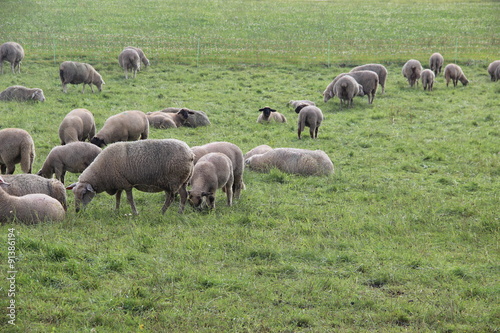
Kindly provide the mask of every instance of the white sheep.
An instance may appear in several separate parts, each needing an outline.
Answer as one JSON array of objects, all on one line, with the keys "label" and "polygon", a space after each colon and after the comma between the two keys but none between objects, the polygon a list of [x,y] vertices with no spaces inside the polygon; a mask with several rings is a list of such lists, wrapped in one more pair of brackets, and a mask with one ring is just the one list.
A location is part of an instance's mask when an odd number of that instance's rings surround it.
[{"label": "white sheep", "polygon": [[245,164],[251,169],[260,172],[269,172],[272,168],[276,168],[286,173],[308,176],[320,176],[329,175],[334,172],[333,164],[328,156],[324,151],[318,150],[313,151],[313,150],[290,148],[277,148],[262,154],[254,155],[245,160]]},{"label": "white sheep", "polygon": [[130,111],[126,111],[112,116],[107,119],[101,129],[91,140],[91,142],[99,147],[102,147],[109,144],[120,141],[132,141],[140,139],[143,140],[148,138],[149,132],[149,122],[144,112],[136,110],[132,110]]},{"label": "white sheep", "polygon": [[317,138],[318,134],[319,128],[323,120],[323,115],[322,111],[318,107],[310,105],[304,104],[300,104],[295,110],[296,113],[298,113],[298,139],[301,139],[301,133],[307,125],[310,129],[310,138]]},{"label": "white sheep", "polygon": [[23,47],[19,44],[15,42],[7,42],[0,45],[0,73],[3,74],[3,62],[6,61],[10,62],[11,64],[12,73],[15,74],[15,70],[17,66],[18,73],[20,73],[21,62],[25,56]]},{"label": "white sheep", "polygon": [[152,139],[132,142],[118,142],[110,145],[100,153],[92,163],[79,177],[78,182],[66,187],[72,189],[75,197],[75,207],[77,212],[91,201],[97,193],[106,192],[111,195],[116,194],[116,209],[119,209],[122,190],[126,192],[127,198],[132,210],[133,214],[138,214],[132,194],[132,188],[145,192],[165,192],[165,202],[162,208],[163,214],[173,201],[176,193],[180,193],[180,202],[179,213],[183,212],[187,197],[186,186],[192,174],[194,155],[187,144],[182,141],[174,139]]},{"label": "white sheep", "polygon": [[430,56],[429,61],[429,66],[435,75],[436,77],[441,71],[442,67],[444,63],[444,57],[439,53],[434,53]]},{"label": "white sheep", "polygon": [[96,128],[94,117],[92,113],[88,109],[79,108],[71,111],[67,114],[61,123],[59,127],[59,136],[61,144],[62,145],[73,142],[89,140],[89,141],[94,137]]},{"label": "white sheep", "polygon": [[382,88],[382,94],[385,93],[385,86],[386,80],[388,73],[386,67],[380,64],[365,64],[367,65],[363,65],[355,67],[350,71],[352,72],[364,70],[368,70],[373,71],[377,74],[379,79],[379,83]]},{"label": "white sheep", "polygon": [[83,83],[82,89],[82,93],[84,93],[85,84],[88,84],[91,88],[92,92],[94,92],[92,84],[93,84],[97,87],[99,91],[102,91],[102,87],[105,83],[101,76],[90,64],[70,61],[64,61],[60,66],[60,70],[59,72],[63,90],[65,94],[67,91],[67,84],[78,84]]},{"label": "white sheep", "polygon": [[38,193],[24,195],[19,197],[8,194],[3,188],[10,185],[0,175],[0,222],[17,221],[30,224],[49,220],[54,221],[60,221],[64,219],[65,215],[65,210],[59,201],[47,195]]},{"label": "white sheep", "polygon": [[154,112],[149,112],[146,114],[149,124],[150,127],[161,129],[173,128],[177,128],[177,127],[175,123],[171,117],[166,113],[160,111],[156,111]]},{"label": "white sheep", "polygon": [[445,67],[444,74],[446,81],[446,86],[448,86],[450,80],[454,81],[453,82],[454,87],[456,87],[459,80],[465,87],[469,82],[462,71],[461,67],[455,64],[449,64]]},{"label": "white sheep", "polygon": [[244,156],[244,160],[245,160],[254,155],[258,154],[262,154],[273,149],[273,148],[268,145],[260,145],[256,147],[247,152]]},{"label": "white sheep", "polygon": [[124,70],[125,74],[125,78],[128,79],[128,75],[129,69],[133,74],[133,78],[137,77],[136,76],[136,72],[140,70],[140,66],[141,60],[139,55],[137,51],[131,48],[125,48],[119,55],[118,60],[120,65]]},{"label": "white sheep", "polygon": [[405,78],[407,78],[408,82],[410,85],[410,87],[413,87],[416,83],[418,87],[418,81],[421,77],[421,73],[423,69],[419,60],[411,59],[406,62],[402,68],[402,73]]},{"label": "white sheep", "polygon": [[215,193],[218,188],[222,188],[226,194],[228,207],[232,205],[232,199],[233,195],[232,191],[234,180],[232,161],[224,153],[210,153],[201,157],[194,166],[193,173],[191,180],[191,189],[188,193],[188,201],[194,208],[201,209],[205,207],[211,209],[215,209]]},{"label": "white sheep", "polygon": [[189,119],[190,116],[194,115],[194,112],[190,111],[191,110],[185,108],[181,108],[180,110],[175,113],[165,112],[161,112],[165,115],[164,116],[168,117],[175,123],[176,127],[181,127],[188,123]]},{"label": "white sheep", "polygon": [[257,123],[264,123],[273,121],[276,122],[282,123],[286,123],[287,121],[286,117],[282,114],[271,108],[267,106],[258,110],[262,113],[260,113],[257,119]]},{"label": "white sheep", "polygon": [[189,111],[189,115],[188,120],[184,125],[184,126],[193,127],[193,128],[201,126],[207,126],[211,125],[211,123],[207,115],[204,111],[199,111],[186,108],[168,107],[158,112],[169,113],[177,113],[181,110],[184,109]]},{"label": "white sheep", "polygon": [[22,171],[25,173],[32,173],[32,167],[35,156],[35,148],[33,140],[29,133],[23,129],[13,128],[7,128],[0,130],[0,169],[2,174],[13,174],[15,170],[15,164],[20,163]]},{"label": "white sheep", "polygon": [[376,93],[379,81],[379,78],[377,73],[373,71],[369,70],[360,70],[356,71],[352,71],[347,74],[351,76],[356,80],[356,82],[362,86],[363,94],[368,96],[368,104],[372,104]]},{"label": "white sheep", "polygon": [[500,71],[497,71],[498,68],[500,68],[500,60],[496,60],[496,61],[491,62],[488,67],[487,70],[490,76],[491,81],[496,82],[494,81],[500,80]]},{"label": "white sheep", "polygon": [[145,54],[142,49],[136,47],[128,46],[124,48],[127,49],[131,49],[135,50],[138,54],[140,58],[140,59],[144,65],[146,67],[150,65],[149,59],[145,56]]},{"label": "white sheep", "polygon": [[309,100],[291,100],[286,104],[289,106],[293,108],[294,109],[296,109],[299,105],[304,104],[315,106],[316,105],[315,102],[313,102]]},{"label": "white sheep", "polygon": [[37,175],[47,178],[51,178],[55,173],[56,179],[57,179],[64,183],[65,175],[66,172],[76,173],[80,173],[84,171],[102,151],[100,148],[93,144],[85,142],[73,142],[68,144],[54,147],[49,153],[41,168],[38,172]]},{"label": "white sheep", "polygon": [[338,97],[342,105],[344,101],[348,106],[352,106],[353,102],[353,98],[356,96],[364,96],[363,87],[350,75],[344,75],[337,80],[333,87],[333,95]]},{"label": "white sheep", "polygon": [[423,89],[426,90],[432,91],[433,90],[433,86],[435,79],[435,74],[432,70],[428,69],[426,69],[422,71],[421,78]]},{"label": "white sheep", "polygon": [[18,85],[14,85],[16,86],[11,86],[0,92],[0,100],[9,101],[15,100],[16,101],[38,101],[43,102],[45,101],[45,97],[42,89],[38,88],[29,88]]}]

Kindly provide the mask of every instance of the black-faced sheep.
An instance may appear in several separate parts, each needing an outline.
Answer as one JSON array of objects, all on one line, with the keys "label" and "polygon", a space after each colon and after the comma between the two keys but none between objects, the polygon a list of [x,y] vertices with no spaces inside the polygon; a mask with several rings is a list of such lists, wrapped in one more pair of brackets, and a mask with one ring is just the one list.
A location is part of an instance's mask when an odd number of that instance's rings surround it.
[{"label": "black-faced sheep", "polygon": [[146,114],[149,124],[149,126],[154,128],[161,129],[173,128],[177,128],[176,124],[175,123],[169,115],[169,114],[160,111],[157,111],[153,112],[149,112]]},{"label": "black-faced sheep", "polygon": [[201,157],[194,166],[193,173],[191,180],[191,189],[188,193],[188,201],[194,208],[201,209],[205,207],[211,209],[215,209],[215,194],[217,189],[222,188],[227,197],[227,205],[232,206],[234,176],[232,162],[224,153],[210,153]]},{"label": "black-faced sheep", "polygon": [[102,78],[102,77],[90,64],[70,61],[64,61],[60,66],[60,70],[59,72],[62,85],[63,92],[66,93],[67,91],[67,84],[78,84],[83,83],[82,89],[82,93],[84,93],[85,84],[88,84],[91,88],[92,92],[94,92],[92,84],[93,84],[97,87],[99,91],[102,91],[102,87],[105,83]]},{"label": "black-faced sheep", "polygon": [[429,69],[426,69],[422,71],[421,77],[423,89],[426,90],[432,91],[433,90],[433,86],[435,79],[435,75],[433,71]]},{"label": "black-faced sheep", "polygon": [[211,125],[211,123],[206,114],[204,111],[199,111],[186,108],[169,107],[160,111],[160,112],[167,113],[177,113],[181,110],[184,109],[188,110],[190,115],[187,122],[183,126],[193,127],[193,128],[201,126],[206,126]]},{"label": "black-faced sheep", "polygon": [[0,169],[2,174],[13,174],[15,170],[15,164],[20,163],[22,171],[25,173],[32,173],[32,167],[35,156],[35,148],[33,140],[29,133],[23,129],[13,128],[7,128],[0,130]]},{"label": "black-faced sheep", "polygon": [[18,73],[20,73],[21,62],[25,56],[23,47],[19,44],[15,42],[7,42],[0,45],[0,73],[3,74],[3,62],[6,61],[10,62],[11,64],[12,73],[15,74],[15,70],[17,66]]},{"label": "black-faced sheep", "polygon": [[353,102],[353,98],[356,96],[364,96],[363,87],[350,75],[344,75],[337,80],[333,87],[333,95],[338,97],[342,105],[344,101],[348,106],[352,106]]},{"label": "black-faced sheep", "polygon": [[137,77],[136,76],[136,72],[140,70],[140,66],[141,60],[139,55],[136,50],[135,50],[131,48],[126,48],[120,53],[118,58],[119,64],[124,70],[125,74],[125,78],[128,79],[128,75],[129,69],[133,74],[133,78]]},{"label": "black-faced sheep", "polygon": [[333,164],[327,154],[320,150],[311,150],[291,148],[277,148],[262,154],[257,154],[245,160],[245,164],[251,169],[260,172],[269,172],[271,168],[276,168],[286,173],[308,176],[320,176],[329,175],[334,172]]},{"label": "black-faced sheep", "polygon": [[267,106],[258,110],[262,113],[260,113],[257,119],[257,123],[264,123],[273,121],[276,122],[282,123],[286,123],[287,121],[286,117],[282,114],[271,108]]},{"label": "black-faced sheep", "polygon": [[192,174],[194,154],[186,143],[175,139],[151,139],[132,142],[120,142],[112,144],[102,151],[93,162],[79,177],[78,182],[67,187],[67,189],[72,189],[75,197],[75,207],[77,212],[91,201],[97,193],[105,192],[116,197],[116,209],[119,209],[121,193],[125,190],[133,214],[138,214],[132,194],[132,188],[145,192],[165,192],[165,202],[162,208],[163,214],[173,201],[176,193],[180,193],[180,202],[179,213],[183,212],[187,197],[186,186]]},{"label": "black-faced sheep", "polygon": [[408,82],[410,85],[410,87],[413,87],[416,82],[418,87],[418,80],[420,79],[421,75],[423,69],[420,62],[419,61],[414,59],[409,59],[402,68],[402,73],[405,78],[407,78]]},{"label": "black-faced sheep", "polygon": [[163,113],[163,116],[166,117],[170,118],[171,122],[166,122],[163,124],[167,129],[171,124],[172,121],[175,125],[175,127],[180,127],[185,125],[188,124],[189,120],[190,117],[194,116],[195,113],[188,109],[184,108],[181,109],[175,113],[158,111],[147,113],[150,115],[158,116],[159,113]]},{"label": "black-faced sheep", "polygon": [[244,156],[244,160],[245,160],[254,155],[258,154],[262,154],[273,149],[273,148],[268,145],[260,145],[256,147],[247,152]]},{"label": "black-faced sheep", "polygon": [[313,102],[309,100],[291,100],[286,104],[289,106],[293,108],[294,109],[296,109],[299,105],[304,104],[315,106],[316,105],[315,102]]},{"label": "black-faced sheep", "polygon": [[430,56],[429,61],[429,66],[435,75],[436,77],[441,71],[442,67],[444,63],[444,57],[439,53],[434,53]]},{"label": "black-faced sheep", "polygon": [[317,138],[318,134],[319,128],[323,120],[323,116],[322,112],[318,107],[310,105],[304,104],[300,104],[295,110],[296,113],[298,113],[298,139],[301,139],[301,133],[307,125],[310,129],[310,138]]},{"label": "black-faced sheep", "polygon": [[29,88],[18,85],[14,85],[16,86],[11,86],[5,89],[4,91],[0,92],[0,100],[9,101],[36,101],[45,102],[45,97],[43,91],[39,88]]},{"label": "black-faced sheep", "polygon": [[67,114],[61,123],[59,127],[59,136],[61,144],[62,145],[73,142],[89,140],[89,141],[94,137],[96,128],[94,118],[92,113],[88,109],[79,108],[71,111]]},{"label": "black-faced sheep", "polygon": [[352,72],[366,70],[374,71],[378,75],[379,83],[382,88],[382,95],[385,91],[385,86],[386,80],[388,73],[386,67],[380,64],[365,64],[367,65],[363,65],[355,67],[350,71]]},{"label": "black-faced sheep", "polygon": [[446,81],[446,86],[448,86],[450,80],[454,81],[453,82],[454,87],[456,87],[459,80],[465,87],[469,82],[462,71],[461,67],[455,64],[449,64],[445,67],[444,74]]},{"label": "black-faced sheep", "polygon": [[494,81],[500,80],[500,72],[496,70],[499,68],[500,68],[500,60],[496,60],[496,61],[491,62],[488,67],[487,70],[490,76],[491,81],[496,82]]},{"label": "black-faced sheep", "polygon": [[103,147],[109,144],[120,141],[132,141],[140,139],[143,140],[148,138],[149,132],[149,122],[144,112],[136,110],[126,111],[110,117],[106,120],[102,128],[91,140],[91,142],[99,147]]},{"label": "black-faced sheep", "polygon": [[65,172],[77,173],[81,173],[89,166],[102,150],[100,148],[93,144],[85,142],[73,142],[66,145],[58,146],[54,147],[49,153],[42,167],[38,172],[37,175],[47,178],[51,178],[55,174],[56,178],[64,184]]},{"label": "black-faced sheep", "polygon": [[145,55],[145,54],[142,49],[136,47],[128,46],[124,48],[127,49],[131,49],[135,50],[138,54],[140,58],[140,59],[144,65],[146,67],[150,65],[150,63],[148,59]]},{"label": "black-faced sheep", "polygon": [[7,194],[3,188],[10,185],[0,175],[0,222],[18,221],[24,223],[31,224],[49,220],[54,221],[60,221],[64,219],[65,215],[65,210],[59,201],[47,195],[38,193],[24,195],[19,197]]}]

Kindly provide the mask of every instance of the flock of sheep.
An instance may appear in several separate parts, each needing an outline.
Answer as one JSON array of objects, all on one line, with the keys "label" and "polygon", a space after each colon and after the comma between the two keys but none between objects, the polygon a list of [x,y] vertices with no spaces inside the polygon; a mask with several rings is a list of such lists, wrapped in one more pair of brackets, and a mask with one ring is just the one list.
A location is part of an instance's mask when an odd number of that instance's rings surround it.
[{"label": "flock of sheep", "polygon": [[[215,191],[221,188],[225,193],[229,207],[245,188],[243,173],[246,166],[255,171],[267,172],[273,167],[287,173],[319,176],[333,174],[334,168],[331,160],[324,151],[289,148],[272,148],[266,145],[256,147],[244,155],[238,146],[229,142],[212,142],[201,146],[189,147],[185,142],[174,139],[148,139],[150,128],[194,127],[211,125],[205,112],[181,108],[167,108],[160,111],[146,113],[136,110],[126,111],[109,117],[97,132],[93,114],[87,109],[74,109],[62,119],[59,128],[60,145],[51,150],[37,174],[32,174],[32,167],[35,156],[35,145],[29,133],[22,129],[8,128],[0,130],[0,200],[0,222],[15,220],[27,223],[34,223],[45,220],[63,220],[67,207],[65,190],[73,190],[76,212],[88,205],[97,193],[105,192],[116,197],[116,210],[120,207],[121,193],[125,192],[133,213],[138,214],[131,189],[147,192],[165,192],[165,201],[162,208],[162,214],[168,209],[177,194],[180,198],[179,213],[183,212],[186,202],[196,209],[215,208]],[[351,105],[355,96],[368,96],[368,102],[372,104],[379,84],[385,90],[387,69],[378,63],[355,67],[348,73],[341,73],[328,85],[323,93],[325,103],[336,95],[342,103]],[[60,76],[63,92],[67,92],[67,84],[83,84],[82,93],[85,85],[95,85],[100,92],[104,83],[101,75],[89,64],[66,61],[60,65]],[[403,66],[402,73],[412,87],[421,80],[424,89],[432,90],[434,79],[440,73],[444,60],[437,52],[430,57],[430,69],[424,70],[418,60],[410,60]],[[289,103],[298,115],[298,139],[307,126],[310,130],[310,138],[316,138],[324,115],[315,103],[307,100],[294,100]],[[118,59],[127,79],[130,70],[135,78],[142,64],[148,67],[149,61],[141,49],[127,46],[120,54]],[[3,61],[10,61],[12,73],[19,72],[24,51],[20,44],[9,42],[0,45],[0,70],[3,75]],[[44,102],[45,98],[41,89],[11,86],[0,93],[0,100],[32,100]],[[257,122],[287,122],[286,116],[267,106],[260,109]],[[468,81],[459,66],[449,63],[443,72],[448,84],[451,79],[454,85],[459,81],[466,85]],[[500,79],[500,61],[495,61],[487,68],[493,82]],[[64,187],[65,172],[80,173],[77,183]],[[16,164],[20,164],[23,174],[13,175]]]}]

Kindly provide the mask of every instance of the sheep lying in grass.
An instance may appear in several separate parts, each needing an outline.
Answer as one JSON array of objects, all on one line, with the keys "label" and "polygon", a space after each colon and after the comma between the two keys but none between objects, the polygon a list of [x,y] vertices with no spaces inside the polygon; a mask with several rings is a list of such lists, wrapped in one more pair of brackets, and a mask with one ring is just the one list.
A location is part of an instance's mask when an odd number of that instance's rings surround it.
[{"label": "sheep lying in grass", "polygon": [[421,77],[423,89],[426,90],[432,91],[435,78],[435,75],[433,71],[429,69],[426,69],[422,71]]},{"label": "sheep lying in grass", "polygon": [[88,109],[79,108],[71,111],[67,114],[61,123],[59,127],[59,137],[62,146],[68,143],[88,140],[90,141],[94,136],[96,127],[94,118],[92,113]]},{"label": "sheep lying in grass", "polygon": [[176,124],[175,123],[169,115],[160,111],[156,111],[154,112],[149,112],[146,114],[149,124],[149,126],[154,128],[161,129],[173,128],[177,128]]},{"label": "sheep lying in grass", "polygon": [[56,178],[64,184],[65,172],[78,173],[83,172],[101,152],[101,149],[95,145],[85,142],[73,142],[66,145],[58,146],[54,147],[49,153],[42,167],[38,172],[37,175],[47,178],[51,178],[54,173]]},{"label": "sheep lying in grass", "polygon": [[377,73],[379,81],[378,83],[382,88],[382,95],[385,91],[385,85],[388,72],[385,66],[384,66],[380,64],[368,64],[359,66],[353,68],[350,72],[354,72],[358,71],[367,70]]},{"label": "sheep lying in grass", "polygon": [[145,54],[142,49],[136,47],[128,46],[124,48],[127,49],[132,49],[137,52],[140,58],[140,59],[144,65],[146,67],[150,65],[150,61],[149,60],[145,55]]},{"label": "sheep lying in grass", "polygon": [[316,104],[313,102],[309,100],[291,100],[286,104],[292,107],[294,109],[296,109],[299,105],[304,104],[315,106]]},{"label": "sheep lying in grass", "polygon": [[231,160],[224,153],[208,153],[200,158],[194,166],[193,173],[191,180],[191,189],[188,193],[188,201],[194,208],[201,209],[205,207],[211,209],[215,209],[215,194],[217,189],[221,187],[226,194],[228,207],[232,205],[233,189],[234,178],[233,171],[233,166]]},{"label": "sheep lying in grass", "polygon": [[54,221],[60,221],[64,219],[65,215],[65,210],[59,201],[47,195],[38,193],[24,195],[19,197],[8,194],[3,188],[10,185],[0,175],[0,222],[17,221],[30,224],[49,220]]},{"label": "sheep lying in grass", "polygon": [[[175,125],[175,127],[179,127],[183,126],[188,123],[190,117],[195,114],[195,113],[191,111],[188,109],[183,108],[181,109],[175,113],[157,111],[152,113],[158,117],[158,113],[162,113],[164,117],[166,117],[170,119]],[[171,125],[169,121],[168,126]]]},{"label": "sheep lying in grass", "polygon": [[116,195],[116,210],[119,209],[122,190],[126,192],[127,198],[132,210],[133,214],[138,214],[132,194],[132,188],[145,192],[165,192],[165,202],[162,208],[163,214],[173,201],[176,193],[180,193],[180,202],[179,213],[183,212],[187,197],[186,186],[192,174],[194,155],[187,144],[179,140],[173,139],[151,139],[132,142],[120,142],[112,144],[102,151],[92,163],[79,177],[78,182],[66,187],[72,189],[75,197],[75,207],[77,212],[91,201],[97,193],[106,192],[111,195]]},{"label": "sheep lying in grass", "polygon": [[38,101],[43,102],[45,101],[45,97],[42,89],[38,88],[29,88],[18,85],[14,85],[16,86],[11,86],[5,89],[4,91],[0,92],[0,100],[9,101]]},{"label": "sheep lying in grass", "polygon": [[407,78],[408,82],[410,85],[410,87],[413,87],[416,82],[418,87],[418,80],[420,79],[421,75],[423,69],[420,62],[419,61],[414,59],[409,59],[405,64],[402,69],[402,73],[405,78]]},{"label": "sheep lying in grass", "polygon": [[444,63],[444,57],[439,53],[433,53],[430,58],[429,61],[429,66],[435,75],[436,77],[441,71],[442,67]]},{"label": "sheep lying in grass", "polygon": [[119,64],[124,70],[125,74],[125,78],[128,79],[128,75],[129,69],[133,74],[133,78],[135,78],[137,73],[140,69],[140,65],[141,61],[140,57],[136,50],[135,50],[131,48],[126,48],[120,53],[118,58]]},{"label": "sheep lying in grass", "polygon": [[327,154],[320,150],[311,151],[313,150],[290,148],[277,148],[262,154],[254,155],[245,160],[245,164],[251,169],[260,172],[269,172],[271,168],[276,168],[286,173],[308,176],[318,176],[329,175],[334,172],[333,164]]},{"label": "sheep lying in grass", "polygon": [[446,81],[446,86],[448,86],[450,80],[454,81],[453,82],[454,87],[456,87],[459,80],[465,87],[469,82],[462,71],[461,67],[455,64],[449,64],[445,67],[444,74]]},{"label": "sheep lying in grass", "polygon": [[92,92],[94,92],[92,85],[93,84],[97,87],[99,91],[102,91],[102,87],[105,83],[102,78],[102,77],[90,64],[70,61],[64,61],[60,66],[60,77],[62,85],[63,91],[65,94],[67,91],[67,84],[78,84],[83,83],[82,89],[82,93],[84,93],[85,84],[88,84],[91,88]]},{"label": "sheep lying in grass", "polygon": [[144,112],[136,110],[126,111],[110,117],[106,120],[102,128],[91,140],[91,142],[101,148],[109,144],[120,141],[132,141],[140,139],[143,140],[148,138],[149,132],[149,122]]},{"label": "sheep lying in grass", "polygon": [[257,119],[257,123],[264,123],[273,121],[276,122],[282,123],[286,123],[287,121],[286,117],[282,114],[271,108],[267,106],[258,110],[262,113],[260,113]]},{"label": "sheep lying in grass", "polygon": [[353,106],[353,98],[356,96],[364,96],[363,87],[359,84],[357,82],[351,75],[344,75],[337,80],[333,87],[333,95],[338,97],[340,101],[341,105],[345,102],[349,106]]},{"label": "sheep lying in grass", "polygon": [[15,170],[15,164],[20,163],[22,171],[25,173],[32,173],[32,167],[35,156],[35,148],[33,140],[29,133],[23,129],[11,128],[7,128],[0,130],[0,170],[2,174],[13,174]]},{"label": "sheep lying in grass", "polygon": [[500,68],[500,60],[496,60],[496,61],[491,62],[488,67],[487,70],[490,76],[491,81],[496,82],[494,81],[500,80],[500,71],[496,70],[499,68]]},{"label": "sheep lying in grass", "polygon": [[188,111],[189,115],[188,120],[184,125],[184,126],[193,127],[193,128],[201,126],[206,126],[211,125],[211,123],[206,114],[204,111],[199,111],[186,108],[185,108],[168,107],[158,112],[169,113],[177,113],[181,110],[184,109]]},{"label": "sheep lying in grass", "polygon": [[7,42],[0,45],[0,73],[3,74],[3,61],[7,61],[11,63],[11,69],[13,74],[15,74],[15,70],[17,66],[18,73],[20,73],[21,62],[25,56],[23,47],[19,44],[15,42]]},{"label": "sheep lying in grass", "polygon": [[252,149],[244,155],[244,160],[245,160],[254,155],[258,154],[262,154],[273,149],[270,146],[266,145],[261,145]]},{"label": "sheep lying in grass", "polygon": [[298,113],[298,139],[301,139],[301,133],[307,125],[310,129],[310,138],[317,138],[318,134],[319,128],[323,120],[323,116],[322,112],[318,107],[310,105],[304,104],[300,104],[295,110],[296,113]]}]

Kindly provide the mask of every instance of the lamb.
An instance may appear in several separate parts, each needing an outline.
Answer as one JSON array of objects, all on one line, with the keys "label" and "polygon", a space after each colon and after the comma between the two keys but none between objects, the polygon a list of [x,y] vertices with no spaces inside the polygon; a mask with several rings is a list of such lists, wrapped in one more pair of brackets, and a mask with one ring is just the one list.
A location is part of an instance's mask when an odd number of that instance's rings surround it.
[{"label": "lamb", "polygon": [[200,158],[194,167],[191,182],[192,189],[188,193],[188,201],[194,208],[201,209],[205,207],[211,209],[215,209],[215,193],[218,188],[222,188],[227,197],[227,205],[231,207],[233,194],[232,191],[234,180],[232,161],[224,153],[208,153]]},{"label": "lamb", "polygon": [[276,122],[282,123],[286,123],[287,121],[286,117],[282,114],[271,108],[267,106],[258,110],[262,113],[261,114],[260,113],[257,119],[257,123],[264,123],[273,121]]},{"label": "lamb", "polygon": [[176,113],[180,111],[181,109],[185,109],[191,112],[187,122],[183,125],[190,127],[194,127],[193,128],[201,126],[206,126],[211,125],[210,121],[204,111],[199,111],[186,108],[167,107],[159,112],[168,113]]},{"label": "lamb", "polygon": [[23,129],[13,128],[7,128],[0,130],[0,170],[2,174],[13,174],[15,170],[15,164],[20,163],[22,171],[25,173],[32,173],[32,167],[35,156],[35,148],[33,140],[29,133]]},{"label": "lamb", "polygon": [[420,62],[419,61],[414,59],[409,59],[405,64],[402,69],[402,73],[405,78],[407,78],[408,82],[410,85],[410,87],[413,87],[416,82],[418,87],[418,81],[421,77],[421,73],[423,69]]},{"label": "lamb", "polygon": [[88,84],[91,88],[92,92],[94,92],[92,85],[93,84],[97,87],[99,91],[102,91],[102,87],[105,83],[102,78],[102,77],[90,64],[70,61],[64,61],[60,66],[60,77],[62,84],[63,92],[67,94],[67,84],[78,84],[83,83],[82,89],[82,93],[84,93],[85,84]]},{"label": "lamb", "polygon": [[102,151],[98,146],[85,142],[73,142],[68,144],[54,147],[49,153],[42,167],[38,172],[37,175],[47,178],[51,178],[54,173],[57,180],[60,180],[64,184],[65,172],[80,173],[84,171]]},{"label": "lamb", "polygon": [[154,112],[149,112],[146,114],[149,124],[150,127],[152,127],[160,129],[173,128],[177,128],[177,127],[175,123],[169,115],[160,111],[156,111]]},{"label": "lamb", "polygon": [[254,155],[258,154],[262,154],[273,149],[270,146],[266,145],[261,145],[254,148],[248,152],[244,155],[244,160],[245,160]]},{"label": "lamb", "polygon": [[90,140],[94,137],[96,128],[94,119],[93,115],[88,109],[79,108],[71,111],[67,114],[61,123],[59,127],[59,136],[61,145],[69,144],[68,143],[81,141]]},{"label": "lamb", "polygon": [[[164,128],[173,127],[180,127],[184,125],[188,122],[190,115],[194,115],[194,113],[188,109],[183,108],[175,113],[157,111],[153,112],[150,112],[146,115],[150,115],[154,117],[149,118],[147,119],[152,119],[161,120],[158,117],[160,113],[165,117],[170,119],[171,121],[160,122],[160,126],[164,126]],[[173,122],[176,126],[170,126]],[[151,125],[151,120],[150,123]]]},{"label": "lamb", "polygon": [[232,163],[233,167],[233,174],[234,178],[233,189],[233,197],[237,199],[240,197],[241,190],[245,188],[243,180],[244,163],[243,154],[240,148],[236,145],[232,143],[228,142],[213,142],[200,146],[196,146],[191,148],[191,149],[195,155],[194,162],[195,165],[200,158],[205,155],[212,152],[219,152],[224,154],[229,157]]},{"label": "lamb", "polygon": [[433,53],[430,58],[429,61],[429,66],[430,68],[436,76],[440,73],[444,62],[444,57],[439,53]]},{"label": "lamb", "polygon": [[432,70],[428,69],[426,69],[422,71],[421,77],[423,89],[426,90],[432,91],[435,78],[435,74]]},{"label": "lamb", "polygon": [[14,196],[23,196],[28,194],[41,193],[49,196],[59,201],[65,210],[67,209],[67,200],[66,191],[63,183],[55,179],[47,179],[34,174],[18,174],[14,175],[4,175],[2,176],[5,181],[11,184],[10,186],[4,188],[5,192]]},{"label": "lamb", "polygon": [[337,81],[333,87],[333,94],[339,98],[341,105],[344,101],[351,107],[353,103],[353,98],[356,96],[364,96],[363,87],[359,84],[357,82],[351,75],[345,75],[340,77]]},{"label": "lamb", "polygon": [[124,48],[127,49],[131,49],[135,50],[138,54],[140,58],[140,59],[144,65],[145,66],[149,66],[150,64],[149,60],[148,59],[145,55],[142,49],[136,47],[128,46]]},{"label": "lamb", "polygon": [[97,193],[105,192],[116,197],[116,210],[119,210],[121,194],[124,190],[134,215],[138,214],[132,194],[132,188],[145,192],[165,192],[165,200],[162,210],[163,215],[173,201],[176,193],[180,193],[180,202],[179,213],[183,212],[187,197],[186,187],[193,171],[194,154],[185,142],[174,139],[151,139],[132,142],[120,142],[112,144],[102,151],[92,163],[79,177],[78,182],[70,185],[66,189],[72,189],[75,197],[75,207],[77,212],[86,207]]},{"label": "lamb", "polygon": [[329,175],[334,172],[333,164],[328,156],[324,151],[319,150],[311,151],[313,150],[290,148],[277,148],[262,154],[257,154],[245,160],[245,164],[253,170],[260,172],[269,172],[271,168],[276,168],[286,173],[308,176],[320,176]]},{"label": "lamb", "polygon": [[380,64],[365,64],[367,65],[363,65],[355,67],[350,71],[353,72],[364,70],[369,70],[373,71],[377,74],[379,79],[379,83],[382,88],[382,95],[385,91],[385,85],[388,72],[385,66],[384,66]]},{"label": "lamb", "polygon": [[491,81],[496,82],[494,81],[500,80],[500,72],[496,70],[499,68],[500,68],[500,60],[496,60],[496,61],[491,62],[488,67],[487,70],[490,76]]},{"label": "lamb", "polygon": [[43,102],[45,101],[45,97],[42,89],[38,88],[29,88],[18,85],[14,85],[16,86],[11,86],[5,89],[4,91],[0,92],[0,100],[9,101],[13,100],[20,101],[38,101]]},{"label": "lamb", "polygon": [[316,104],[313,102],[309,100],[291,100],[286,104],[292,107],[294,109],[296,109],[299,105],[304,104],[315,106]]},{"label": "lamb", "polygon": [[130,70],[133,74],[133,78],[137,77],[136,76],[136,72],[140,70],[140,66],[141,60],[139,55],[136,50],[135,50],[131,48],[125,48],[119,55],[118,60],[120,65],[124,70],[126,79],[128,79],[128,71]]},{"label": "lamb", "polygon": [[148,138],[149,132],[149,122],[144,112],[136,110],[126,111],[110,117],[106,120],[100,131],[92,138],[90,142],[102,148],[103,146],[120,141],[132,141],[140,139],[143,140]]},{"label": "lamb", "polygon": [[453,82],[454,87],[456,87],[459,80],[465,87],[469,82],[462,71],[461,67],[455,64],[449,64],[445,67],[444,74],[446,81],[446,86],[448,86],[450,80],[454,81]]},{"label": "lamb", "polygon": [[0,45],[0,71],[3,75],[3,61],[7,61],[11,63],[11,69],[13,74],[15,74],[15,70],[17,66],[18,73],[20,73],[21,62],[25,56],[23,47],[19,44],[15,42],[7,42]]},{"label": "lamb", "polygon": [[60,221],[64,219],[65,215],[65,210],[59,201],[47,195],[38,193],[24,195],[20,197],[10,195],[2,188],[10,185],[0,175],[0,222],[18,221],[29,224],[50,220],[55,221]]},{"label": "lamb", "polygon": [[298,119],[298,139],[301,139],[301,133],[307,125],[310,129],[310,138],[317,138],[319,128],[323,119],[323,115],[321,110],[318,107],[305,104],[300,104],[294,111],[299,114]]}]

